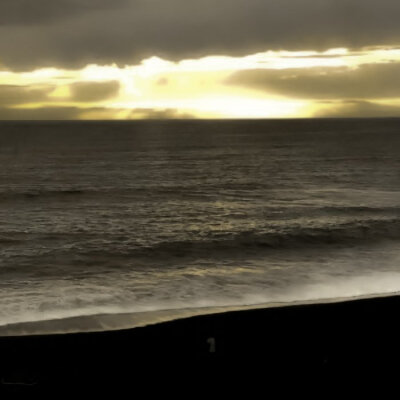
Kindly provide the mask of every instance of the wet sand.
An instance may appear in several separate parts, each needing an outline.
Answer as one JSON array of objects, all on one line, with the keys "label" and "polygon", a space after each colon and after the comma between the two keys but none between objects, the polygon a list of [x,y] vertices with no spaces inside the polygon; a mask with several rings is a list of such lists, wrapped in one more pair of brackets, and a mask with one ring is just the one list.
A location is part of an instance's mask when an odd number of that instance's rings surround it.
[{"label": "wet sand", "polygon": [[[135,390],[144,385],[149,393],[157,389],[157,384],[172,384],[177,380],[188,379],[204,389],[217,382],[221,384],[229,382],[230,391],[244,382],[266,379],[275,384],[283,379],[306,377],[319,380],[335,379],[340,376],[363,372],[374,373],[390,372],[397,367],[397,362],[400,358],[400,338],[398,326],[400,306],[400,297],[396,295],[385,295],[374,298],[339,300],[323,303],[314,303],[231,311],[195,316],[137,328],[94,332],[20,336],[4,336],[0,338],[0,390],[33,392],[89,390],[93,394],[108,390]],[[171,318],[166,314],[159,314],[161,320]],[[86,318],[76,318],[75,323],[82,323]],[[18,333],[26,333],[27,325]],[[128,316],[113,316],[120,319]],[[13,326],[15,334],[18,327]]]}]

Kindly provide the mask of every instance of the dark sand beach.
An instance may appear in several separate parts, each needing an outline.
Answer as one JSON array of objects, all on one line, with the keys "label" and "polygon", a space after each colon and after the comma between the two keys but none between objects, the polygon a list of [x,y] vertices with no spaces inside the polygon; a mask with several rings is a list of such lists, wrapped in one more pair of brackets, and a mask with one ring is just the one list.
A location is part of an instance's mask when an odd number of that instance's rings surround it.
[{"label": "dark sand beach", "polygon": [[400,355],[398,328],[398,315],[400,304],[400,296],[389,296],[333,302],[244,310],[198,316],[132,329],[86,333],[0,337],[1,361],[0,365],[1,391],[43,393],[62,388],[68,391],[89,390],[93,393],[101,393],[104,389],[121,390],[146,386],[149,392],[156,390],[153,382],[168,382],[174,386],[174,379],[187,379],[203,388],[218,383],[228,382],[231,391],[247,382],[258,383],[261,376],[275,384],[283,380],[304,377],[321,380],[352,376],[356,373],[371,373],[394,372]]}]

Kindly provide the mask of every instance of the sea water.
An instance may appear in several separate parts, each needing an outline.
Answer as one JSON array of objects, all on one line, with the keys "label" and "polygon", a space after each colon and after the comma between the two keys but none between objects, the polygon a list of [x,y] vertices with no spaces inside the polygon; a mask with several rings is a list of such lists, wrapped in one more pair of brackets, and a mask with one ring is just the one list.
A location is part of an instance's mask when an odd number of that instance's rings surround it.
[{"label": "sea water", "polygon": [[188,121],[64,122],[0,122],[0,326],[29,321],[40,321],[86,315],[129,313],[149,313],[170,310],[248,306],[266,303],[328,299],[399,291],[400,287],[400,120],[393,119],[349,120]]}]

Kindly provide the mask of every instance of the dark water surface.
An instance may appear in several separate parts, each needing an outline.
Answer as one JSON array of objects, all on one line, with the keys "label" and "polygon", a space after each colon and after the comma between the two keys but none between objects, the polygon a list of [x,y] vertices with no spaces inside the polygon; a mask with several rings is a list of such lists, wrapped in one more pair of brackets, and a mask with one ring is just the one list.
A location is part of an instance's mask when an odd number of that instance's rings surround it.
[{"label": "dark water surface", "polygon": [[198,307],[239,306],[281,301],[296,301],[398,291],[400,284],[400,119],[360,120],[214,121],[78,122],[0,122],[0,326],[11,323],[107,313],[140,312]]}]

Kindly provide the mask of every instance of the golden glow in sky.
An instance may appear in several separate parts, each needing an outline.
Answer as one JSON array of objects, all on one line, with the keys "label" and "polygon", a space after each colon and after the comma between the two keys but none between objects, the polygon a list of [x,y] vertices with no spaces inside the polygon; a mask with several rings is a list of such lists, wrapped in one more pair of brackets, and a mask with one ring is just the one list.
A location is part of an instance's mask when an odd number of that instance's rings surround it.
[{"label": "golden glow in sky", "polygon": [[[388,68],[393,75],[400,66],[400,48],[380,48],[353,50],[342,48],[328,50],[324,52],[308,51],[297,52],[281,51],[270,51],[240,57],[214,56],[174,62],[155,57],[144,60],[139,65],[89,65],[79,70],[48,68],[27,72],[0,71],[0,119],[9,119],[8,115],[23,119],[27,110],[31,119],[37,110],[60,110],[57,118],[63,119],[63,110],[75,111],[64,118],[93,119],[165,118],[291,118],[340,115],[341,106],[353,111],[355,116],[367,109],[396,113],[400,103],[400,97],[392,93]],[[44,111],[41,118],[47,118]]]}]

